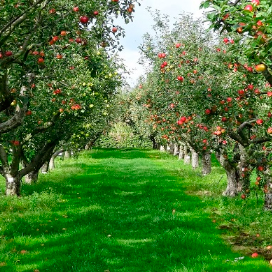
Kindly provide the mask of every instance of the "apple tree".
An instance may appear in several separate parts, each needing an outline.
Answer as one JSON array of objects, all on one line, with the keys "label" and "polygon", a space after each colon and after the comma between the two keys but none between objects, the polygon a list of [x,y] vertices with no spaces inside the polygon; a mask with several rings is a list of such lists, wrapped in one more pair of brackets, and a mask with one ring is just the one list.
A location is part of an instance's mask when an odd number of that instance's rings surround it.
[{"label": "apple tree", "polygon": [[[108,1],[104,0],[87,2],[81,1],[40,1],[25,1],[21,3],[14,1],[1,4],[0,34],[0,91],[1,95],[0,108],[1,121],[0,125],[1,139],[0,151],[1,173],[6,179],[7,189],[5,194],[12,195],[19,194],[21,178],[32,171],[37,171],[50,156],[60,141],[68,141],[71,137],[74,124],[84,121],[84,116],[92,114],[89,105],[95,101],[97,96],[101,96],[103,101],[107,99],[115,92],[116,80],[105,80],[111,74],[115,73],[116,66],[109,57],[110,51],[118,48],[118,37],[123,34],[121,27],[114,26],[114,18],[120,15],[129,23],[134,9],[134,1]],[[7,159],[11,155],[12,163]]]}]

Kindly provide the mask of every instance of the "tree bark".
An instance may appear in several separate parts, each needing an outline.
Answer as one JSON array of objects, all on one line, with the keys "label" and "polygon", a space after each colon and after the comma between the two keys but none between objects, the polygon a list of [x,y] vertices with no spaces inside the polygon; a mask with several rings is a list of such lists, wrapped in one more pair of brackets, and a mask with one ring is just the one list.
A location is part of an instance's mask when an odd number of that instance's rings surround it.
[{"label": "tree bark", "polygon": [[242,190],[246,192],[249,190],[250,186],[250,175],[249,170],[248,155],[246,150],[243,146],[239,144],[239,150],[240,160],[238,165],[239,167],[239,172],[240,180],[238,184],[238,188],[239,188],[241,192]]},{"label": "tree bark", "polygon": [[41,173],[44,174],[48,173],[49,167],[49,161],[45,162],[41,168]]},{"label": "tree bark", "polygon": [[205,176],[211,173],[211,155],[210,151],[206,151],[208,152],[203,152],[202,157],[202,175]]},{"label": "tree bark", "polygon": [[9,173],[7,173],[6,175],[5,173],[6,185],[6,195],[9,196],[18,196],[20,195],[21,185],[21,181],[18,176],[13,176]]},{"label": "tree bark", "polygon": [[29,173],[24,177],[25,179],[25,183],[30,184],[36,183],[38,179],[38,173],[40,172],[36,171],[33,171]]},{"label": "tree bark", "polygon": [[221,151],[220,153],[216,153],[217,158],[221,165],[225,170],[227,175],[227,187],[225,191],[223,192],[223,196],[233,197],[237,195],[239,191],[238,189],[239,179],[239,173],[238,173],[236,165],[232,164],[226,157],[226,154],[223,154]]},{"label": "tree bark", "polygon": [[179,154],[179,148],[178,144],[175,143],[174,146],[174,150],[173,154],[174,156],[178,156]]},{"label": "tree bark", "polygon": [[166,150],[165,151],[165,146],[161,145],[160,147],[160,151],[165,152]]},{"label": "tree bark", "polygon": [[157,143],[154,135],[152,135],[149,137],[152,142],[152,148],[154,149],[158,149],[159,147],[158,143]]},{"label": "tree bark", "polygon": [[169,152],[172,154],[174,154],[174,145],[175,144],[171,143],[168,148]]},{"label": "tree bark", "polygon": [[264,189],[265,196],[264,205],[264,210],[268,211],[272,211],[272,179],[271,172],[268,166],[266,170],[264,173],[266,183]]},{"label": "tree bark", "polygon": [[184,146],[181,144],[179,147],[179,160],[185,159],[184,158]]},{"label": "tree bark", "polygon": [[71,151],[65,151],[64,156],[66,158],[70,158],[71,156]]},{"label": "tree bark", "polygon": [[49,170],[51,170],[55,169],[55,159],[60,153],[64,153],[64,150],[62,149],[55,151],[51,157],[49,163]]},{"label": "tree bark", "polygon": [[199,167],[199,157],[197,152],[192,148],[190,148],[190,150],[192,155],[190,156],[192,157],[191,162],[193,169],[195,169]]},{"label": "tree bark", "polygon": [[191,159],[190,154],[189,154],[187,145],[185,145],[184,148],[184,164],[190,164]]},{"label": "tree bark", "polygon": [[51,170],[55,169],[55,157],[51,157],[50,161],[49,162],[49,170]]}]

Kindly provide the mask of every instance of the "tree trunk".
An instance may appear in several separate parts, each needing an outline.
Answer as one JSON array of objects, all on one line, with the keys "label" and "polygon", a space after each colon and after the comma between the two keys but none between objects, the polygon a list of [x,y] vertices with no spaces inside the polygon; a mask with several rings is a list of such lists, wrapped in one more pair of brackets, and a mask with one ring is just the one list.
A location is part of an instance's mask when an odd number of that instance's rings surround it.
[{"label": "tree trunk", "polygon": [[184,159],[184,146],[181,144],[179,147],[179,160]]},{"label": "tree trunk", "polygon": [[199,157],[197,152],[192,148],[190,148],[191,154],[192,154],[192,158],[191,162],[193,169],[195,169],[199,167]]},{"label": "tree trunk", "polygon": [[5,176],[6,182],[6,195],[9,196],[18,196],[20,195],[21,183],[20,179],[18,177],[14,177],[10,174],[6,174]]},{"label": "tree trunk", "polygon": [[165,151],[166,151],[164,146],[162,144],[160,147],[160,151],[164,152]]},{"label": "tree trunk", "polygon": [[231,164],[226,157],[226,154],[220,153],[216,153],[217,158],[219,161],[221,165],[225,170],[227,175],[227,187],[225,191],[223,192],[223,196],[227,196],[232,197],[236,196],[238,194],[239,174],[235,165]]},{"label": "tree trunk", "polygon": [[152,135],[149,137],[152,142],[152,148],[154,149],[158,149],[159,147],[159,146],[156,141],[155,136]]},{"label": "tree trunk", "polygon": [[41,168],[41,173],[44,174],[48,173],[49,167],[49,161],[45,162]]},{"label": "tree trunk", "polygon": [[209,151],[202,153],[202,174],[203,176],[207,175],[211,173],[211,153]]},{"label": "tree trunk", "polygon": [[184,164],[190,164],[191,159],[188,151],[188,148],[185,144],[184,149]]},{"label": "tree trunk", "polygon": [[268,165],[266,172],[265,170],[264,174],[266,183],[264,189],[265,196],[264,205],[264,210],[268,211],[272,211],[272,181],[271,172]]},{"label": "tree trunk", "polygon": [[48,164],[49,170],[51,170],[55,169],[55,159],[60,153],[64,154],[64,150],[62,149],[55,151],[51,157],[49,161],[49,166]]},{"label": "tree trunk", "polygon": [[240,160],[238,166],[239,164],[239,171],[240,181],[238,187],[242,190],[246,192],[248,192],[248,191],[250,187],[250,176],[248,159],[248,155],[246,150],[243,146],[239,144],[239,150]]},{"label": "tree trunk", "polygon": [[65,151],[64,156],[66,158],[70,158],[71,156],[71,151]]},{"label": "tree trunk", "polygon": [[30,184],[36,183],[38,179],[38,171],[33,171],[29,173],[24,177],[25,179],[25,183]]},{"label": "tree trunk", "polygon": [[174,154],[174,145],[172,142],[169,146],[169,152],[172,154]]},{"label": "tree trunk", "polygon": [[93,141],[91,139],[85,146],[85,150],[90,150],[91,149],[93,145]]},{"label": "tree trunk", "polygon": [[227,187],[225,191],[223,192],[223,196],[226,196],[233,197],[237,195],[239,191],[238,190],[238,185],[239,181],[237,177],[237,172],[235,168],[227,168],[229,169],[224,169],[226,170],[227,178]]},{"label": "tree trunk", "polygon": [[179,155],[179,146],[176,144],[174,144],[174,150],[173,155],[175,156]]},{"label": "tree trunk", "polygon": [[51,157],[50,161],[49,162],[49,170],[51,170],[55,169],[55,157]]}]

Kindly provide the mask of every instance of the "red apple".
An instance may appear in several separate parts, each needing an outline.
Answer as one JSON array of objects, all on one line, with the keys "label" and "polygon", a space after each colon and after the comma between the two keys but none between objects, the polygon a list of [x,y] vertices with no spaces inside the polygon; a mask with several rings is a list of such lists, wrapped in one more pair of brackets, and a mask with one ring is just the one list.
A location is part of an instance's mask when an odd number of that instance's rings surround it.
[{"label": "red apple", "polygon": [[76,12],[80,11],[79,10],[79,7],[75,6],[74,8],[73,6],[73,11]]},{"label": "red apple", "polygon": [[245,193],[244,195],[243,193],[241,196],[242,199],[245,199],[246,197]]},{"label": "red apple", "polygon": [[259,119],[255,122],[259,125],[262,125],[263,124],[263,120],[261,119]]},{"label": "red apple", "polygon": [[97,11],[95,11],[93,12],[94,16],[96,16],[100,13]]},{"label": "red apple", "polygon": [[231,96],[230,98],[229,96],[226,100],[228,101],[226,102],[231,102],[232,100]]},{"label": "red apple", "polygon": [[83,24],[87,24],[89,20],[90,19],[86,16],[81,16],[80,18],[80,22]]},{"label": "red apple", "polygon": [[252,84],[250,84],[246,87],[250,90],[253,90],[254,89],[254,85]]},{"label": "red apple", "polygon": [[115,33],[119,30],[118,29],[117,27],[113,27],[112,30],[113,33]]},{"label": "red apple", "polygon": [[43,58],[39,58],[38,60],[38,64],[44,64],[44,59]]},{"label": "red apple", "polygon": [[254,252],[255,253],[252,253],[251,257],[253,258],[257,258],[258,257],[258,253]]},{"label": "red apple", "polygon": [[258,0],[252,0],[251,3],[256,6],[258,6],[260,3],[260,1]]},{"label": "red apple", "polygon": [[7,51],[6,50],[5,55],[8,57],[13,55],[12,51]]},{"label": "red apple", "polygon": [[206,115],[210,115],[211,114],[211,110],[210,109],[206,109],[205,112]]},{"label": "red apple", "polygon": [[177,79],[182,82],[184,81],[184,78],[182,76],[178,76]]},{"label": "red apple", "polygon": [[78,38],[75,39],[75,42],[79,44],[82,43],[82,39],[78,37]]},{"label": "red apple", "polygon": [[252,5],[246,5],[244,9],[246,11],[252,12],[253,10],[253,9]]},{"label": "red apple", "polygon": [[56,89],[53,93],[54,95],[62,93],[61,92],[61,90],[60,89]]}]

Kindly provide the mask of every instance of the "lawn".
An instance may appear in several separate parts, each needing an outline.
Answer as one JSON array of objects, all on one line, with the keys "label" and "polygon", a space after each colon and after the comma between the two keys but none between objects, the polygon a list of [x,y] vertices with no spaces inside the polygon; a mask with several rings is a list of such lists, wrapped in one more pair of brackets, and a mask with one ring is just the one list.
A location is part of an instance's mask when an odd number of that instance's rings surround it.
[{"label": "lawn", "polygon": [[[168,272],[261,271],[272,271],[268,262],[261,257],[254,259],[250,256],[253,250],[259,250],[269,244],[270,230],[264,230],[261,219],[269,225],[270,214],[262,212],[261,201],[236,199],[231,201],[220,196],[225,180],[224,171],[214,164],[213,174],[208,177],[201,177],[199,170],[195,171],[170,155],[156,151],[128,150],[97,150],[82,153],[79,157],[57,162],[57,168],[49,174],[41,175],[36,185],[23,185],[22,198],[8,198],[4,196],[4,183],[1,179],[0,212],[0,271],[11,272],[55,271],[122,272]],[[233,252],[230,243],[234,245],[239,252]],[[262,255],[271,254],[264,249]]]}]

